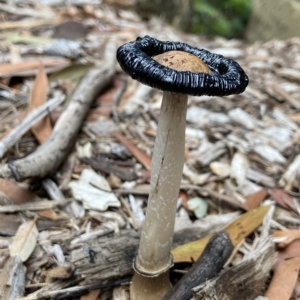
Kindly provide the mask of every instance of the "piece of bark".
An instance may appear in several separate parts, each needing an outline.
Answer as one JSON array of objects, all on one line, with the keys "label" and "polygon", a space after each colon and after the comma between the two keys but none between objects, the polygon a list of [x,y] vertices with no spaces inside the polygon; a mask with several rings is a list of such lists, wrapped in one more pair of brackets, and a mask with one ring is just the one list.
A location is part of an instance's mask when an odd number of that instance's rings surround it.
[{"label": "piece of bark", "polygon": [[[85,242],[83,247],[72,250],[71,255],[71,263],[75,265],[75,275],[81,275],[84,279],[80,284],[84,285],[93,284],[105,280],[109,281],[133,274],[132,263],[138,248],[140,233],[133,230],[123,230],[118,234],[112,234]],[[204,237],[208,232],[202,232],[197,228],[191,228],[178,231],[174,235],[173,247]]]},{"label": "piece of bark", "polygon": [[6,261],[4,268],[1,269],[0,274],[0,299],[6,299],[8,300],[23,296],[25,291],[25,281],[26,269],[19,257],[15,256]]},{"label": "piece of bark", "polygon": [[120,141],[132,154],[146,169],[146,170],[150,171],[151,169],[151,157],[144,152],[144,151],[140,149],[133,143],[119,132],[114,132],[113,135],[116,139]]},{"label": "piece of bark", "polygon": [[115,175],[124,181],[133,181],[137,179],[139,177],[132,171],[124,169],[126,168],[119,167],[114,164],[110,161],[105,161],[100,159],[83,157],[79,159],[82,161],[82,162],[92,166],[93,169],[101,172],[108,175],[110,174],[114,174]]},{"label": "piece of bark", "polygon": [[31,202],[19,205],[10,205],[0,206],[0,213],[11,213],[29,210],[30,211],[36,211],[48,209],[53,208],[59,205],[64,205],[70,202],[70,200],[57,201],[41,200],[36,202]]},{"label": "piece of bark", "polygon": [[222,272],[219,276],[206,282],[199,286],[194,288],[194,295],[193,300],[213,300],[217,299],[222,300],[229,300],[236,299],[251,300],[264,293],[265,285],[267,278],[269,277],[269,273],[274,263],[276,255],[274,249],[274,247],[270,240],[267,240],[262,247],[253,253],[251,257],[244,260],[239,264]]},{"label": "piece of bark", "polygon": [[[79,296],[75,293],[77,292],[72,293],[72,291],[77,291],[79,290],[82,292],[79,295],[87,293],[89,291],[87,287],[81,288],[83,287],[77,287],[79,280],[78,278],[72,279],[74,278],[67,280],[58,280],[50,283],[38,290],[25,297],[17,298],[13,300],[32,300],[51,299],[62,300],[69,299],[73,299]],[[71,296],[70,298],[67,296]],[[70,288],[68,287],[73,286]]]},{"label": "piece of bark", "polygon": [[[113,282],[107,283],[98,283],[93,285],[79,286],[77,284],[79,279],[66,281],[61,280],[50,284],[43,288],[25,297],[18,298],[14,300],[36,300],[57,299],[55,300],[77,299],[79,296],[84,295],[91,291],[102,289],[112,288],[118,286],[122,284],[129,283],[132,277],[127,277]],[[73,285],[72,287],[66,288],[64,287]]]},{"label": "piece of bark", "polygon": [[83,78],[74,92],[71,98],[68,106],[62,114],[56,124],[49,139],[44,143],[33,153],[22,159],[15,161],[9,163],[0,168],[0,176],[5,177],[13,177],[19,181],[31,177],[43,177],[50,173],[54,172],[61,164],[67,155],[74,141],[91,104],[95,98],[111,81],[115,72],[115,42],[109,42],[106,48],[106,52],[104,58],[105,64],[99,69],[91,69]]},{"label": "piece of bark", "polygon": [[192,295],[192,288],[202,283],[211,278],[220,271],[225,263],[229,257],[234,247],[232,243],[228,234],[224,232],[220,232],[211,238],[205,249],[203,253],[196,262],[191,268],[181,279],[167,295],[164,299],[167,300],[187,300],[191,299]]},{"label": "piece of bark", "polygon": [[4,214],[0,213],[0,236],[11,236],[15,235],[16,232],[19,227],[22,223],[22,217],[18,215],[6,214]]},{"label": "piece of bark", "polygon": [[119,235],[112,235],[92,240],[86,243],[85,246],[78,249],[73,250],[71,254],[71,263],[74,264],[76,269],[75,274],[80,275],[84,278],[83,285],[91,284],[105,280],[111,280],[133,274],[132,265],[132,261],[136,254],[139,241],[139,233],[132,230],[127,230],[125,231],[121,231]]}]

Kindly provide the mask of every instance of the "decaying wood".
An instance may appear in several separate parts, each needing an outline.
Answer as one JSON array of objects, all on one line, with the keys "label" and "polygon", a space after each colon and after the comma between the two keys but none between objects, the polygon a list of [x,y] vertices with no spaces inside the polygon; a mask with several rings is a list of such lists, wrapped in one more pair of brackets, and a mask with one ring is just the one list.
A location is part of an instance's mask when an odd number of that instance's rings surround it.
[{"label": "decaying wood", "polygon": [[[82,247],[72,250],[71,255],[71,263],[74,264],[76,269],[75,274],[82,276],[83,280],[80,284],[87,285],[106,280],[109,281],[133,274],[132,263],[138,248],[140,232],[132,230],[123,230],[118,234],[110,235],[85,242]],[[199,229],[195,228],[191,229],[190,228],[181,230],[175,233],[174,238],[173,247],[198,239],[206,235],[208,232],[199,232]]]},{"label": "decaying wood", "polygon": [[62,114],[55,126],[51,135],[47,141],[43,144],[32,154],[22,159],[7,164],[0,168],[0,176],[5,178],[12,177],[19,181],[29,177],[42,177],[56,170],[67,155],[69,150],[72,146],[84,118],[89,109],[91,104],[100,91],[104,89],[111,81],[115,72],[115,46],[113,42],[107,44],[105,59],[105,63],[101,68],[91,70],[86,74],[73,94],[68,106]]},{"label": "decaying wood", "polygon": [[[24,297],[16,298],[15,300],[27,300],[48,299],[67,299],[68,291],[66,292],[65,293],[65,289],[70,291],[71,293],[73,289],[74,290],[76,291],[78,289],[73,287],[69,289],[70,286],[75,285],[78,283],[79,279],[75,278],[76,279],[66,280],[58,280],[47,285],[43,287],[37,291],[32,293],[26,297]],[[88,291],[85,286],[85,291],[83,294],[87,293]],[[54,297],[62,295],[64,296],[61,298],[57,297],[57,298]],[[73,299],[76,294],[75,292],[72,296]]]},{"label": "decaying wood", "polygon": [[191,299],[192,295],[192,288],[202,283],[216,275],[220,271],[232,252],[233,246],[228,234],[224,232],[221,232],[212,237],[202,254],[191,268],[181,279],[175,286],[167,295],[165,298],[167,300],[187,300]]},{"label": "decaying wood", "polygon": [[[117,280],[113,282],[105,284],[102,283],[98,284],[83,286],[76,286],[68,288],[64,288],[60,289],[57,286],[56,289],[55,289],[48,291],[47,290],[43,291],[40,290],[39,292],[31,294],[31,295],[14,299],[15,300],[40,300],[55,299],[60,300],[73,299],[86,294],[91,291],[101,289],[111,288],[119,285],[128,283],[131,279],[131,277],[127,277],[120,280]],[[64,283],[62,282],[61,286]],[[75,282],[71,282],[69,283],[73,283]]]},{"label": "decaying wood", "polygon": [[255,251],[254,255],[231,268],[225,270],[217,277],[195,288],[193,300],[213,300],[217,299],[224,300],[229,300],[236,299],[238,294],[238,299],[251,300],[257,296],[262,295],[265,289],[265,284],[276,257],[273,244],[269,238],[264,245]]},{"label": "decaying wood", "polygon": [[9,300],[14,299],[23,295],[25,288],[25,281],[26,269],[22,262],[22,261],[19,257],[15,256],[10,258],[6,261],[5,265],[0,271],[0,299],[5,299]]},{"label": "decaying wood", "polygon": [[86,243],[81,248],[73,250],[71,254],[71,263],[75,265],[76,269],[75,274],[80,275],[85,279],[81,284],[86,285],[106,280],[111,281],[115,279],[133,274],[132,265],[133,258],[135,257],[139,241],[139,235],[136,231],[130,230],[128,231],[121,231],[120,234],[112,238],[112,236],[108,236],[93,240]]}]

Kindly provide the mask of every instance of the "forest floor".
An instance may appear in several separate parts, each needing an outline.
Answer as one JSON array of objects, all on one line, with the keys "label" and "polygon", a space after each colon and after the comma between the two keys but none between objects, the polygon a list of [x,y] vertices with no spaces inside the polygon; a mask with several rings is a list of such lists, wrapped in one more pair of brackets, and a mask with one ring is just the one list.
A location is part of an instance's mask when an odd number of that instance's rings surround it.
[{"label": "forest floor", "polygon": [[[125,75],[117,63],[115,55],[117,47],[140,36],[149,35],[163,41],[180,41],[236,60],[249,76],[250,82],[244,93],[227,97],[189,97],[187,116],[185,162],[177,210],[173,254],[175,265],[171,271],[171,279],[174,286],[199,256],[211,235],[223,231],[228,232],[234,248],[221,273],[202,284],[195,282],[192,299],[231,299],[273,299],[297,299],[300,295],[300,280],[298,273],[300,266],[300,124],[300,39],[249,44],[239,40],[228,40],[218,37],[210,38],[179,32],[156,17],[144,23],[133,11],[130,2],[113,0],[98,1],[70,0],[67,5],[55,0],[40,1],[26,0],[10,4],[0,3],[0,159],[0,299],[128,299],[129,282],[133,273],[132,260],[137,251],[140,228],[145,216],[151,169],[151,158],[162,96],[162,92],[143,85]],[[188,247],[193,240],[195,248]]]}]

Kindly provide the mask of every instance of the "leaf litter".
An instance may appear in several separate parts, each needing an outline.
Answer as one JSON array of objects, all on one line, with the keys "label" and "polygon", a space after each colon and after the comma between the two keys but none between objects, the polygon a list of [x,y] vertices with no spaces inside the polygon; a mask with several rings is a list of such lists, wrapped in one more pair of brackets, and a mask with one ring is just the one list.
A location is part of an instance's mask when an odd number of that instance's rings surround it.
[{"label": "leaf litter", "polygon": [[[128,283],[132,274],[132,261],[137,249],[139,235],[137,230],[143,222],[148,194],[151,159],[160,107],[161,92],[139,84],[124,76],[114,60],[106,56],[108,44],[113,43],[117,46],[147,34],[162,40],[182,41],[236,59],[249,75],[250,85],[243,94],[226,97],[190,97],[187,115],[185,163],[178,206],[173,255],[178,262],[195,260],[212,235],[222,230],[228,233],[235,248],[222,273],[194,290],[194,299],[207,299],[212,292],[215,297],[223,293],[229,282],[234,282],[227,291],[226,299],[234,299],[235,287],[243,284],[247,299],[295,299],[299,294],[299,211],[300,161],[299,157],[300,93],[299,79],[300,67],[300,38],[247,45],[241,41],[182,34],[155,17],[143,23],[133,10],[130,1],[69,1],[69,6],[55,0],[48,0],[39,5],[37,1],[15,1],[9,5],[1,4],[0,10],[5,19],[0,28],[0,146],[1,153],[0,180],[0,294],[3,299],[47,299],[56,297],[78,299],[128,299]],[[64,136],[64,127],[60,120],[81,80],[85,80],[95,67],[100,70],[109,61],[118,68],[107,77],[100,72],[104,88],[90,87],[93,104],[86,115],[77,120],[80,131]],[[35,166],[37,175],[22,178],[7,172],[7,166],[24,157],[36,154],[40,144],[48,147],[57,122],[60,126],[60,138],[70,142],[61,165],[43,172],[43,165]],[[171,276],[175,284],[176,270],[171,270]],[[40,152],[51,158],[51,152]],[[47,106],[54,98],[56,103]]]}]

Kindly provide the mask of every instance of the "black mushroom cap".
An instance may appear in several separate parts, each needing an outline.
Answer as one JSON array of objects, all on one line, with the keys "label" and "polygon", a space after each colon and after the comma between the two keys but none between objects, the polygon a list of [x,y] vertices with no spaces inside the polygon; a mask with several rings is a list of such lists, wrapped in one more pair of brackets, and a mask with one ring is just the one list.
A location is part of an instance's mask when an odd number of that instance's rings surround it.
[{"label": "black mushroom cap", "polygon": [[[232,60],[225,58],[221,55],[213,54],[206,50],[192,47],[184,43],[178,42],[163,42],[147,36],[123,45],[117,50],[117,60],[124,71],[134,79],[136,79],[142,83],[164,91],[186,94],[197,96],[205,95],[212,96],[223,96],[242,93],[247,86],[249,81],[247,76],[239,64]],[[211,74],[203,73],[195,73],[188,71],[177,71],[164,66],[155,61],[152,57],[159,54],[173,50],[186,52],[194,55],[200,58],[208,66],[212,73]]]}]

